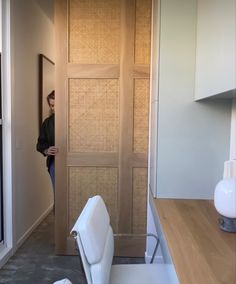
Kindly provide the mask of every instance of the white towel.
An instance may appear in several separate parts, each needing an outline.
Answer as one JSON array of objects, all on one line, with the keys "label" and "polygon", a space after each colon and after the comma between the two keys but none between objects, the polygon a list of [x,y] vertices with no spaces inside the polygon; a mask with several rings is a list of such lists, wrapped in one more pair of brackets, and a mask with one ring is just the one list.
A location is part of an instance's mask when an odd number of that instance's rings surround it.
[{"label": "white towel", "polygon": [[54,284],[72,284],[72,283],[69,279],[65,278],[65,279],[60,280],[53,283]]},{"label": "white towel", "polygon": [[223,178],[236,178],[236,160],[229,160],[225,162],[224,165],[224,171]]}]

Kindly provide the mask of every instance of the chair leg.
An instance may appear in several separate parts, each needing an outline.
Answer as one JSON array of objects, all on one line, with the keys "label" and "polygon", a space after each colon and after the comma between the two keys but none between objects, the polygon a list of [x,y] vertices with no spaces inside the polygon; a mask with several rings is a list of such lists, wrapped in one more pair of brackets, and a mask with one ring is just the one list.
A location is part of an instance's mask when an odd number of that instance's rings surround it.
[{"label": "chair leg", "polygon": [[84,268],[80,254],[79,255],[80,263],[81,271],[85,274]]},{"label": "chair leg", "polygon": [[76,250],[78,253],[80,264],[81,270],[85,275],[85,273],[82,261],[79,249],[77,242],[75,240],[75,244]]}]

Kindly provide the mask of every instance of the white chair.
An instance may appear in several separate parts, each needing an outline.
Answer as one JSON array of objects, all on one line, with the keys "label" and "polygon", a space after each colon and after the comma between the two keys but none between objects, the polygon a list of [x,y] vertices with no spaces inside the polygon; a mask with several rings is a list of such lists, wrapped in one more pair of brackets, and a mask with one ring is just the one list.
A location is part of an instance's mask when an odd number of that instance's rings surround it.
[{"label": "white chair", "polygon": [[173,268],[172,265],[162,264],[134,264],[112,265],[114,249],[114,241],[113,232],[110,223],[110,219],[103,199],[99,196],[94,196],[88,200],[84,208],[76,222],[71,232],[75,239],[79,250],[88,284],[147,284],[158,283],[163,284],[178,283],[170,279],[170,272]]}]

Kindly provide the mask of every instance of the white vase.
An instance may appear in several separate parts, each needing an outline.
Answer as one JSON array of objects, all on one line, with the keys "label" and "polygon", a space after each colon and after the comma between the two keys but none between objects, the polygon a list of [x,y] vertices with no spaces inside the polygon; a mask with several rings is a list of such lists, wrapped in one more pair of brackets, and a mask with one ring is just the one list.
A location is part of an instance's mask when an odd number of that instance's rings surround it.
[{"label": "white vase", "polygon": [[235,232],[236,230],[236,179],[232,178],[226,178],[222,180],[216,185],[214,196],[214,204],[217,211],[221,214],[223,218],[221,221],[221,229],[226,230],[224,231]]}]

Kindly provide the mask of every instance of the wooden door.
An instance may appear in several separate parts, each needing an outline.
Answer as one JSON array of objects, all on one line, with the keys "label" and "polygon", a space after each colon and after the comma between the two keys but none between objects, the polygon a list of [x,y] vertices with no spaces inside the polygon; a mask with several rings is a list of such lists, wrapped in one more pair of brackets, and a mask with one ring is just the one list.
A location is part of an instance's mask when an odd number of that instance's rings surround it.
[{"label": "wooden door", "polygon": [[[60,150],[56,163],[56,253],[74,253],[74,243],[69,234],[70,230],[80,213],[88,198],[99,193],[104,199],[108,208],[114,232],[123,233],[141,233],[146,231],[147,160],[148,133],[149,85],[150,43],[151,11],[151,0],[57,0],[55,15],[56,40],[56,144]],[[135,255],[129,242],[125,240],[118,240],[119,255]],[[134,251],[140,255],[144,254],[145,242],[136,241]]]}]

